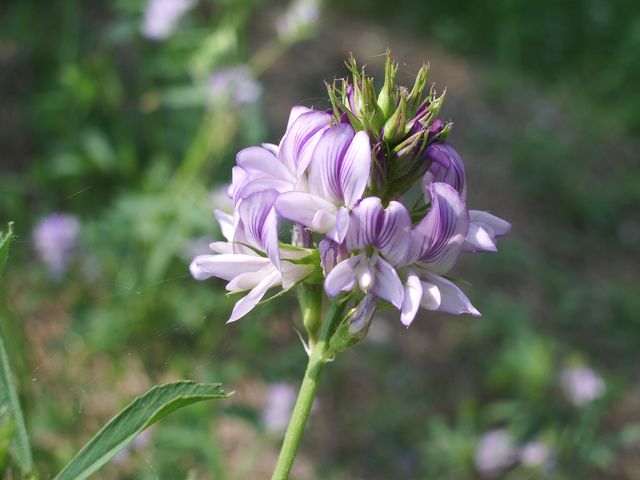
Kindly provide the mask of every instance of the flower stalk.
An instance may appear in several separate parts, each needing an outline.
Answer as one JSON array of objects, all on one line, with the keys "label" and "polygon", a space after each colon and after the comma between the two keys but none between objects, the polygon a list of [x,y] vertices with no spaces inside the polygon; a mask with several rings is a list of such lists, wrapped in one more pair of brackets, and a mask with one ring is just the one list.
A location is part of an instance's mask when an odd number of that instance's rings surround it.
[{"label": "flower stalk", "polygon": [[[342,313],[343,303],[336,301],[332,301],[322,323],[318,339],[314,344],[310,345],[309,360],[292,414],[280,452],[276,467],[272,476],[272,480],[287,480],[293,465],[304,429],[315,398],[321,373],[325,363],[332,360],[333,355],[329,348],[330,338]],[[318,317],[321,312],[317,312]]]}]

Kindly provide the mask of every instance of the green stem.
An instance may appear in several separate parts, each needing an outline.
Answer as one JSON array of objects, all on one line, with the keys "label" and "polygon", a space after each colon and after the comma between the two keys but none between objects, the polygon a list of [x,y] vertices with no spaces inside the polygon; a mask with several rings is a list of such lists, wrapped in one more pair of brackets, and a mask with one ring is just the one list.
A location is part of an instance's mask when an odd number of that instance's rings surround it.
[{"label": "green stem", "polygon": [[322,325],[318,339],[311,347],[308,364],[284,439],[276,467],[271,480],[288,480],[291,469],[293,465],[303,432],[317,391],[319,378],[324,366],[328,360],[327,356],[330,336],[336,321],[340,316],[343,307],[336,302],[332,302]]}]

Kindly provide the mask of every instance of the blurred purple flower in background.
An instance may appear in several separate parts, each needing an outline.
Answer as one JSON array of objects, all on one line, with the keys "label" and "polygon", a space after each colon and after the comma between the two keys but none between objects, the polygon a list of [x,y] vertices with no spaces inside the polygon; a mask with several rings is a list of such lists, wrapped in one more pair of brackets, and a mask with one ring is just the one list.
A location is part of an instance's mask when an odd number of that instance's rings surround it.
[{"label": "blurred purple flower in background", "polygon": [[141,28],[141,33],[146,37],[152,40],[159,41],[167,39],[173,32],[179,20],[187,11],[195,6],[197,0],[149,0],[145,9],[143,22]]},{"label": "blurred purple flower in background", "polygon": [[248,65],[237,65],[219,69],[212,74],[208,84],[208,92],[209,98],[216,102],[227,101],[236,106],[250,104],[258,100],[262,92],[262,86],[255,78],[252,71]]},{"label": "blurred purple flower in background", "polygon": [[77,244],[77,239],[80,228],[80,224],[77,218],[73,215],[61,213],[53,213],[43,218],[35,227],[32,234],[35,248],[38,256],[54,277],[59,278],[63,276],[67,269],[68,264],[73,257]]},{"label": "blurred purple flower in background", "polygon": [[569,401],[574,405],[579,407],[585,405],[602,396],[605,390],[605,383],[601,376],[591,369],[587,367],[570,367],[561,372],[559,381],[561,389]]},{"label": "blurred purple flower in background", "polygon": [[549,465],[551,460],[552,453],[550,447],[543,443],[538,441],[533,441],[528,443],[527,443],[520,448],[519,458],[522,465],[532,468],[541,468]]},{"label": "blurred purple flower in background", "polygon": [[276,433],[282,433],[286,429],[293,409],[297,394],[296,388],[286,383],[276,383],[268,386],[267,396],[262,415],[262,420],[266,429],[271,432]]},{"label": "blurred purple flower in background", "polygon": [[491,477],[497,476],[512,465],[513,465],[517,457],[517,449],[513,441],[505,429],[497,429],[486,433],[480,440],[477,446],[475,454],[475,465],[477,470],[482,476]]},{"label": "blurred purple flower in background", "polygon": [[279,38],[285,42],[293,42],[308,34],[318,21],[320,14],[319,0],[294,0],[289,6],[287,10],[276,20],[276,28]]}]

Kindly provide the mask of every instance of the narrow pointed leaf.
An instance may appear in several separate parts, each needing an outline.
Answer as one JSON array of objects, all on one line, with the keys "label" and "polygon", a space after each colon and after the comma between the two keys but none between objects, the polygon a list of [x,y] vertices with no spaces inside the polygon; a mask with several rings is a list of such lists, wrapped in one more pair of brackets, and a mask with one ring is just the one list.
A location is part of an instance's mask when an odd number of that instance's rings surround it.
[{"label": "narrow pointed leaf", "polygon": [[19,402],[17,393],[13,385],[11,371],[2,337],[0,335],[0,410],[6,410],[12,425],[12,437],[10,443],[10,453],[24,476],[26,476],[32,472],[33,467],[33,463],[31,451],[23,415]]},{"label": "narrow pointed leaf", "polygon": [[[0,334],[0,410],[6,410],[9,414],[9,418],[13,428],[13,434],[10,443],[10,453],[25,477],[33,470],[33,464],[28,435],[26,429],[23,414],[19,402],[17,393],[14,387],[11,371],[3,339]],[[13,234],[13,223],[9,223],[5,234],[0,233],[0,275],[1,275],[8,257],[9,250]]]},{"label": "narrow pointed leaf", "polygon": [[61,472],[53,480],[79,480],[86,479],[111,459],[140,433],[154,423],[178,409],[194,403],[206,400],[226,398],[230,395],[223,391],[220,384],[203,384],[190,381],[182,381],[164,385],[156,386],[141,396],[137,398],[117,415],[90,440]]},{"label": "narrow pointed leaf", "polygon": [[7,231],[4,235],[1,231],[0,234],[0,276],[1,278],[6,261],[8,257],[9,249],[11,242],[13,234],[13,224],[11,221],[7,226]]}]

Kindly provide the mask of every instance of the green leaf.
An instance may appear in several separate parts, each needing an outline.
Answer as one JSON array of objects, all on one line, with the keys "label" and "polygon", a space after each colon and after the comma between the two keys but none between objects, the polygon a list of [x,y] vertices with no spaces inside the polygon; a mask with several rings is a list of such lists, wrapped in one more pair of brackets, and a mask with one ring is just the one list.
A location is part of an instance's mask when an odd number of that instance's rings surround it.
[{"label": "green leaf", "polygon": [[7,231],[4,235],[0,231],[0,276],[1,276],[7,259],[11,242],[13,235],[13,222],[9,222],[7,227]]},{"label": "green leaf", "polygon": [[12,456],[25,476],[32,472],[33,464],[29,442],[23,415],[18,399],[18,397],[12,382],[11,371],[3,341],[0,335],[0,409],[7,409],[9,414],[13,432],[10,444],[10,449]]},{"label": "green leaf", "polygon": [[[12,437],[10,443],[10,450],[13,457],[24,475],[28,475],[33,470],[33,464],[29,441],[23,416],[16,391],[13,384],[11,370],[1,334],[0,337],[0,410],[6,410],[9,415],[12,431]],[[0,275],[1,275],[7,260],[10,246],[13,235],[13,224],[11,221],[7,227],[7,231],[4,235],[0,232]]]},{"label": "green leaf", "polygon": [[87,478],[106,463],[137,436],[141,432],[154,423],[178,409],[193,403],[213,399],[226,398],[231,395],[224,392],[219,384],[203,384],[190,381],[182,381],[154,387],[143,395],[137,398],[116,416],[95,436],[89,441],[62,471],[53,480],[81,480]]}]

